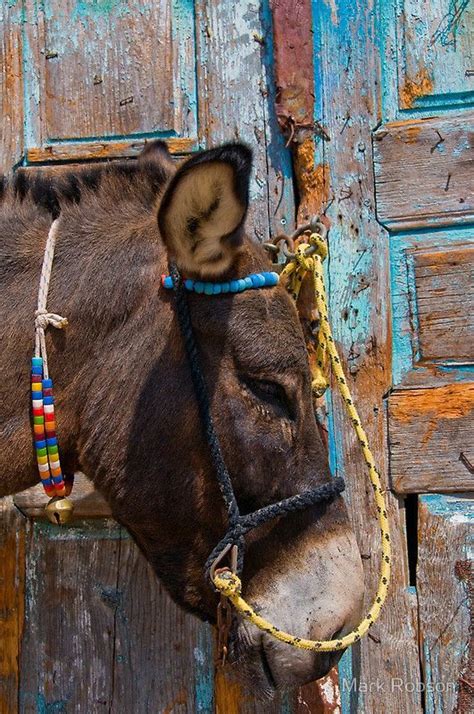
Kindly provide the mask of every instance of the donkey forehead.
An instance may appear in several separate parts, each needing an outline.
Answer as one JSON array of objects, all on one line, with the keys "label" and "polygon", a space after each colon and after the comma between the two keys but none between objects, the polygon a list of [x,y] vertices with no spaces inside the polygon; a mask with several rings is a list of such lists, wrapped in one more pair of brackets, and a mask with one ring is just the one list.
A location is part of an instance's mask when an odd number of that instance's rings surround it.
[{"label": "donkey forehead", "polygon": [[304,371],[308,364],[307,355],[303,335],[295,307],[284,289],[278,286],[274,288],[253,290],[238,294],[230,298],[217,298],[200,296],[195,299],[202,301],[199,319],[199,325],[202,332],[216,338],[231,349],[235,358],[244,365],[260,370],[279,371]]}]

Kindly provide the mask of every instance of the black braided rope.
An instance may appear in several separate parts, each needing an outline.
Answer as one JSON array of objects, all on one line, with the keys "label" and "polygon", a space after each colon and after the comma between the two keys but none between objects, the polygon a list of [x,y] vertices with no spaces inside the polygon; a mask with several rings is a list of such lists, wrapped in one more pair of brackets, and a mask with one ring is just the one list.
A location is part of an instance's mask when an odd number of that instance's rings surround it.
[{"label": "black braided rope", "polygon": [[323,485],[261,508],[252,513],[241,516],[235,496],[231,479],[226,466],[211,414],[209,396],[203,373],[190,316],[186,292],[179,272],[175,264],[170,264],[169,268],[176,300],[177,316],[187,355],[205,438],[209,446],[211,457],[228,515],[228,528],[226,533],[213,550],[206,562],[206,573],[227,545],[238,545],[238,574],[243,568],[244,536],[251,530],[272,519],[313,506],[319,503],[329,502],[341,493],[345,487],[343,479],[338,477]]}]

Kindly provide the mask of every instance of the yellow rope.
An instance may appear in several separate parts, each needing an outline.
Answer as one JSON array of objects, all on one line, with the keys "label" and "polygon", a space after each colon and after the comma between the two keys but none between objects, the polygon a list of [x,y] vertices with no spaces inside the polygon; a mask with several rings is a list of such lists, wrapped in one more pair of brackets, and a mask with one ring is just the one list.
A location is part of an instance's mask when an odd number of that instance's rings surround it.
[{"label": "yellow rope", "polygon": [[[317,367],[313,379],[313,387],[320,391],[326,385],[325,368],[327,357],[329,357],[339,390],[354,428],[368,468],[369,477],[373,487],[382,544],[382,553],[379,582],[375,598],[368,612],[357,627],[341,638],[333,640],[309,640],[286,633],[257,614],[253,609],[241,596],[241,581],[237,575],[226,569],[215,572],[214,583],[216,587],[234,606],[242,615],[257,627],[279,640],[297,648],[306,650],[329,651],[341,650],[351,645],[360,639],[377,619],[387,595],[390,573],[391,550],[387,509],[378,472],[363,428],[348,387],[330,328],[323,274],[322,262],[327,254],[327,243],[316,233],[309,235],[309,243],[302,244],[297,248],[295,256],[280,274],[289,280],[288,288],[294,299],[297,300],[304,276],[308,271],[312,273],[317,306],[320,322]],[[305,255],[311,245],[315,252],[311,255]]]}]

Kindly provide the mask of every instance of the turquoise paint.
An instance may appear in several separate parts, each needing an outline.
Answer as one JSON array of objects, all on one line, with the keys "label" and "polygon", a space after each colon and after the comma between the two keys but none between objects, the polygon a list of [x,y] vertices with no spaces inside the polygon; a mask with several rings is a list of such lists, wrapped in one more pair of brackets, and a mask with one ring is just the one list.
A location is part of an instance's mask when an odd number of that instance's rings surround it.
[{"label": "turquoise paint", "polygon": [[448,518],[461,518],[470,523],[474,523],[474,495],[464,496],[460,494],[447,495],[439,494],[426,494],[420,496],[420,502],[425,505],[431,514],[437,516],[442,516]]},{"label": "turquoise paint", "polygon": [[[83,21],[85,19],[94,19],[101,16],[106,17],[112,15],[115,17],[123,17],[128,15],[133,11],[127,0],[76,0],[75,6],[73,10],[71,18],[73,22]],[[49,17],[53,17],[52,13]]]},{"label": "turquoise paint", "polygon": [[214,710],[214,641],[212,627],[204,623],[200,628],[198,633],[197,644],[194,650],[194,695],[195,711],[205,714],[211,714]]},{"label": "turquoise paint", "polygon": [[101,539],[112,540],[119,540],[130,537],[125,529],[121,528],[116,522],[111,519],[91,519],[82,521],[78,520],[74,521],[72,525],[64,526],[57,526],[46,521],[33,521],[34,538],[46,538],[50,540],[62,541],[79,540],[86,540],[90,539],[95,540]]},{"label": "turquoise paint", "polygon": [[[179,103],[183,102],[182,114],[187,124],[184,131],[184,136],[194,136],[197,132],[198,102],[197,91],[196,33],[196,22],[195,9],[193,0],[172,0],[172,34],[173,40],[180,44],[179,59],[179,85],[175,84],[174,89],[179,92],[180,96],[175,98]],[[185,44],[189,49],[189,54],[195,60],[191,63],[186,61]]]},{"label": "turquoise paint", "polygon": [[[460,41],[469,31],[469,25],[473,18],[467,18],[462,35],[457,37],[457,48],[452,47],[439,61],[436,54],[438,50],[436,43],[427,42],[430,46],[427,52],[429,63],[427,69],[430,76],[435,68],[433,79],[434,83],[432,95],[415,99],[413,107],[406,109],[399,107],[398,97],[399,91],[398,85],[399,77],[403,71],[406,60],[402,53],[403,35],[399,26],[405,11],[409,17],[409,7],[414,5],[408,0],[376,0],[375,12],[379,22],[376,38],[382,63],[382,113],[384,122],[403,119],[428,117],[432,116],[434,111],[448,115],[458,113],[460,108],[467,108],[474,105],[474,90],[465,88],[467,81],[463,72],[457,71],[463,55]],[[415,21],[411,20],[411,28],[417,32],[417,46],[410,48],[415,51],[424,47],[427,34],[431,33],[430,18],[423,12]],[[439,16],[447,19],[450,13],[446,11],[446,0],[436,0],[425,7],[429,9],[439,7]],[[465,56],[468,57],[468,41],[466,38],[464,49]],[[445,88],[455,81],[458,83],[445,93]],[[423,67],[421,55],[418,66]],[[412,64],[418,58],[412,57]]]},{"label": "turquoise paint", "polygon": [[36,700],[36,710],[37,714],[67,714],[67,701],[63,700],[59,700],[49,703],[46,700],[43,694],[38,694]]},{"label": "turquoise paint", "polygon": [[164,139],[177,138],[177,133],[173,130],[157,130],[155,131],[135,133],[130,133],[125,136],[120,134],[112,134],[105,136],[99,136],[75,137],[62,139],[57,139],[53,137],[49,138],[45,145],[67,144],[71,143],[76,144],[85,144],[93,142],[99,142],[103,145],[113,141],[153,139]]}]

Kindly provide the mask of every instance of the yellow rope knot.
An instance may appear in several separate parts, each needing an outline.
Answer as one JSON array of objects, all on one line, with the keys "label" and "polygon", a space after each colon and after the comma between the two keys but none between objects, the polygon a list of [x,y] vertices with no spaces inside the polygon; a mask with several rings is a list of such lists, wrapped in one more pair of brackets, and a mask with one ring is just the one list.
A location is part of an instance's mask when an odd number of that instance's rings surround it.
[{"label": "yellow rope knot", "polygon": [[241,581],[237,575],[226,569],[221,571],[216,571],[214,578],[214,584],[219,591],[228,598],[232,598],[234,596],[240,596],[242,587]]},{"label": "yellow rope knot", "polygon": [[[328,383],[326,365],[330,360],[333,374],[367,466],[369,479],[372,485],[381,537],[380,575],[377,590],[369,610],[358,626],[339,639],[322,641],[308,640],[283,632],[260,616],[241,596],[241,580],[229,571],[215,572],[214,583],[217,589],[230,600],[238,612],[256,626],[279,640],[299,649],[318,651],[332,651],[344,649],[358,641],[369,629],[377,619],[387,595],[391,569],[391,545],[386,501],[369,443],[352,398],[330,328],[322,263],[328,253],[327,244],[320,235],[313,233],[308,238],[308,242],[300,245],[292,258],[282,271],[281,276],[288,279],[288,289],[293,298],[297,301],[303,279],[308,271],[312,276],[316,305],[319,316],[318,345],[316,355],[316,365],[313,369],[313,387],[320,389]],[[313,246],[315,252],[308,251]]]}]

